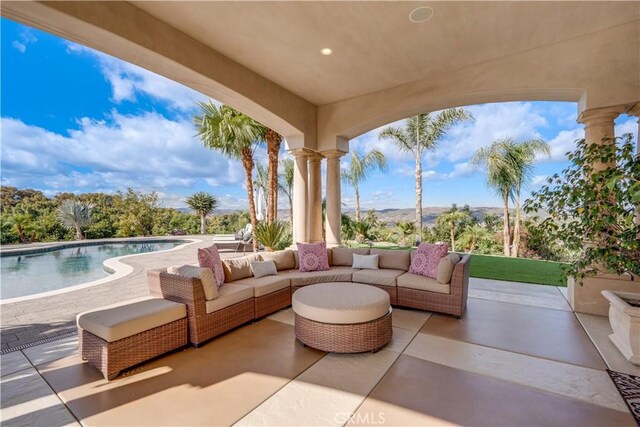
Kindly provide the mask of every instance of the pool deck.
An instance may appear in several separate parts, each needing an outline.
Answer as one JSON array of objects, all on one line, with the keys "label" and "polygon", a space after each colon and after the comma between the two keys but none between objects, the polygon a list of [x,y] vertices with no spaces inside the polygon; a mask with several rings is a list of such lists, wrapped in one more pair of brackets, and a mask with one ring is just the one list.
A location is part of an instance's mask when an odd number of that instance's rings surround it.
[{"label": "pool deck", "polygon": [[[38,298],[0,304],[0,350],[4,351],[24,346],[76,331],[75,316],[81,312],[114,303],[148,295],[146,271],[151,269],[197,262],[196,249],[209,246],[213,239],[212,235],[189,235],[187,236],[171,236],[148,238],[133,238],[92,240],[91,243],[115,243],[127,241],[142,242],[152,240],[198,240],[177,249],[136,255],[124,258],[120,262],[132,267],[132,271],[125,276],[106,283]],[[51,248],[62,245],[53,243],[41,243],[25,245],[3,245],[2,252],[11,252],[15,250]],[[242,255],[231,252],[223,252],[222,257],[230,257]],[[63,245],[84,242],[64,242]]]}]

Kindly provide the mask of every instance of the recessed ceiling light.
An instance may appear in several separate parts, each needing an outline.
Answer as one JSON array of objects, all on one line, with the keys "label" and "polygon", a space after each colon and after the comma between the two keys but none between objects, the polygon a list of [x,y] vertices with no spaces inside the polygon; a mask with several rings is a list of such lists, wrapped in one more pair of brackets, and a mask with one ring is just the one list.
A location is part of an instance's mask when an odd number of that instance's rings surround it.
[{"label": "recessed ceiling light", "polygon": [[329,48],[323,48],[321,51],[322,54],[326,56],[326,55],[330,55],[332,54],[332,50]]},{"label": "recessed ceiling light", "polygon": [[410,12],[409,16],[409,20],[414,23],[422,23],[427,21],[434,15],[434,11],[431,7],[427,6],[422,6],[416,8]]}]

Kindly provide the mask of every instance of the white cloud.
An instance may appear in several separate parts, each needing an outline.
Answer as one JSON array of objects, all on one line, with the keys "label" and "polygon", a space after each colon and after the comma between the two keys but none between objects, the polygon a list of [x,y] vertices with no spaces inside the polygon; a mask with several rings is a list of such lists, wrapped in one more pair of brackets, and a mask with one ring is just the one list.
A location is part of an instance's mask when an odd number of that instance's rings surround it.
[{"label": "white cloud", "polygon": [[496,139],[507,137],[512,137],[518,140],[534,138],[539,138],[540,134],[537,128],[547,126],[547,121],[534,107],[531,103],[520,102],[487,104],[466,107],[473,114],[475,122],[467,121],[451,128],[436,150],[431,154],[427,154],[426,159],[429,164],[436,164],[443,159],[456,162],[469,160],[479,148],[487,146]]},{"label": "white cloud", "polygon": [[539,187],[548,183],[547,182],[548,175],[537,175],[532,178],[530,185],[534,188]]},{"label": "white cloud", "polygon": [[584,138],[584,131],[582,127],[577,127],[570,130],[563,130],[559,132],[557,136],[552,139],[548,142],[551,148],[551,153],[550,157],[546,156],[540,156],[539,160],[545,162],[543,161],[560,162],[568,160],[566,154],[568,152],[574,151],[576,147],[576,141],[579,139]]},{"label": "white cloud", "polygon": [[127,62],[103,53],[71,42],[67,42],[67,48],[69,52],[74,53],[91,55],[97,59],[102,73],[112,88],[112,100],[117,103],[124,101],[135,101],[138,94],[144,94],[164,103],[177,110],[188,111],[193,109],[198,101],[208,100],[208,97],[181,84]]},{"label": "white cloud", "polygon": [[244,181],[244,173],[239,161],[225,158],[217,152],[203,148],[201,142],[195,138],[192,125],[187,121],[173,121],[153,112],[137,116],[128,116],[113,112],[107,120],[98,121],[85,118],[79,120],[79,129],[69,130],[67,136],[26,124],[19,120],[2,117],[2,147],[2,184],[23,187],[47,188],[53,191],[70,191],[75,192],[98,191],[111,192],[131,187],[137,190],[170,192],[180,188],[189,191],[197,184],[237,185]]},{"label": "white cloud", "polygon": [[16,40],[15,39],[12,43],[12,46],[17,50],[22,53],[24,53],[26,50],[26,45]]},{"label": "white cloud", "polygon": [[29,44],[33,44],[38,40],[33,33],[31,29],[25,27],[18,35],[19,40],[15,40],[12,42],[12,46],[21,53],[25,53]]}]

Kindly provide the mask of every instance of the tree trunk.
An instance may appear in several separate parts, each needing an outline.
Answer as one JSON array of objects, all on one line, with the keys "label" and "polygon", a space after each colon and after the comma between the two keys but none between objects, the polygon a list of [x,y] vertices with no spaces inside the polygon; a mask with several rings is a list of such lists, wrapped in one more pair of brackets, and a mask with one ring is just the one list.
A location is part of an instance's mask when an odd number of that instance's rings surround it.
[{"label": "tree trunk", "polygon": [[515,208],[514,230],[513,243],[511,249],[511,257],[518,257],[519,253],[520,233],[520,215],[521,217],[520,208],[520,189],[518,188],[517,192]]},{"label": "tree trunk", "polygon": [[21,241],[21,243],[26,243],[27,241],[27,239],[24,233],[24,230],[20,227],[16,227],[16,231]]},{"label": "tree trunk", "polygon": [[355,221],[360,221],[360,206],[359,189],[357,183],[354,183],[355,197]]},{"label": "tree trunk", "polygon": [[475,248],[476,242],[477,244],[477,240],[474,236],[471,241],[471,245],[469,251],[469,253],[473,253],[473,252]]},{"label": "tree trunk", "polygon": [[415,159],[415,177],[416,205],[415,209],[416,221],[416,226],[419,233],[421,234],[423,226],[422,213],[422,172],[421,155],[419,151]]},{"label": "tree trunk", "polygon": [[257,224],[256,209],[254,197],[254,193],[252,176],[252,172],[254,164],[253,159],[253,154],[250,148],[242,148],[242,163],[245,170],[246,178],[246,183],[248,199],[250,220],[252,225],[253,251],[257,253],[258,247],[258,243],[255,234]]},{"label": "tree trunk", "polygon": [[455,252],[455,226],[453,222],[450,225],[450,230],[451,248],[451,252]]},{"label": "tree trunk", "polygon": [[293,212],[292,197],[288,194],[287,193],[289,203],[290,219],[290,226],[292,230],[293,228]]},{"label": "tree trunk", "polygon": [[201,221],[201,234],[205,234],[206,232],[206,215],[201,213],[200,217]]},{"label": "tree trunk", "polygon": [[76,231],[75,235],[75,239],[78,240],[83,240],[84,237],[80,227],[78,224],[75,224]]},{"label": "tree trunk", "polygon": [[503,210],[504,210],[503,215],[503,237],[504,241],[503,246],[503,252],[505,256],[510,256],[510,232],[509,223],[508,192],[504,191],[503,194],[503,205],[504,203]]},{"label": "tree trunk", "polygon": [[278,160],[282,137],[276,132],[270,129],[268,129],[265,135],[265,139],[267,144],[268,162],[268,180],[269,184],[267,205],[268,209],[267,216],[267,222],[270,224],[277,220],[278,179]]}]

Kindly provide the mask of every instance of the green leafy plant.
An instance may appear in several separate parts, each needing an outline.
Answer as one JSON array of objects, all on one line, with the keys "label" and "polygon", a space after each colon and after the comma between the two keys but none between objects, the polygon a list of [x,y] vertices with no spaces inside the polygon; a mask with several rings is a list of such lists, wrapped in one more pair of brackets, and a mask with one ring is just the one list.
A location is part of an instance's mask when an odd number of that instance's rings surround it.
[{"label": "green leafy plant", "polygon": [[358,243],[364,243],[368,240],[370,240],[374,237],[372,233],[372,227],[370,223],[366,221],[359,221],[355,220],[357,221],[353,221],[352,226],[355,238]]},{"label": "green leafy plant", "polygon": [[581,284],[583,278],[604,271],[619,274],[630,272],[640,275],[640,222],[637,217],[638,213],[640,172],[640,160],[634,149],[631,134],[620,138],[605,140],[600,144],[589,144],[584,139],[577,141],[577,149],[568,155],[571,165],[560,174],[556,174],[547,179],[548,184],[532,194],[532,198],[525,202],[525,212],[530,213],[545,211],[550,215],[540,223],[541,229],[551,238],[562,242],[569,251],[577,251],[580,255],[567,266],[565,274],[577,278]]},{"label": "green leafy plant", "polygon": [[398,221],[395,226],[394,232],[398,239],[399,246],[406,246],[410,245],[412,238],[415,234],[416,228],[414,222],[410,221]]},{"label": "green leafy plant", "polygon": [[258,242],[264,246],[269,251],[273,251],[277,249],[279,244],[286,236],[288,229],[287,224],[280,221],[276,221],[269,223],[265,221],[260,221],[254,230],[254,235]]},{"label": "green leafy plant", "polygon": [[200,191],[202,192],[197,192],[190,196],[185,200],[186,204],[200,216],[200,223],[201,221],[200,230],[201,234],[206,234],[206,217],[213,212],[213,211],[217,206],[217,200],[214,195]]},{"label": "green leafy plant", "polygon": [[60,222],[65,228],[75,231],[75,236],[76,240],[84,239],[84,235],[82,231],[82,228],[91,222],[91,218],[90,214],[92,207],[92,205],[74,200],[66,200],[58,207],[58,218]]}]

